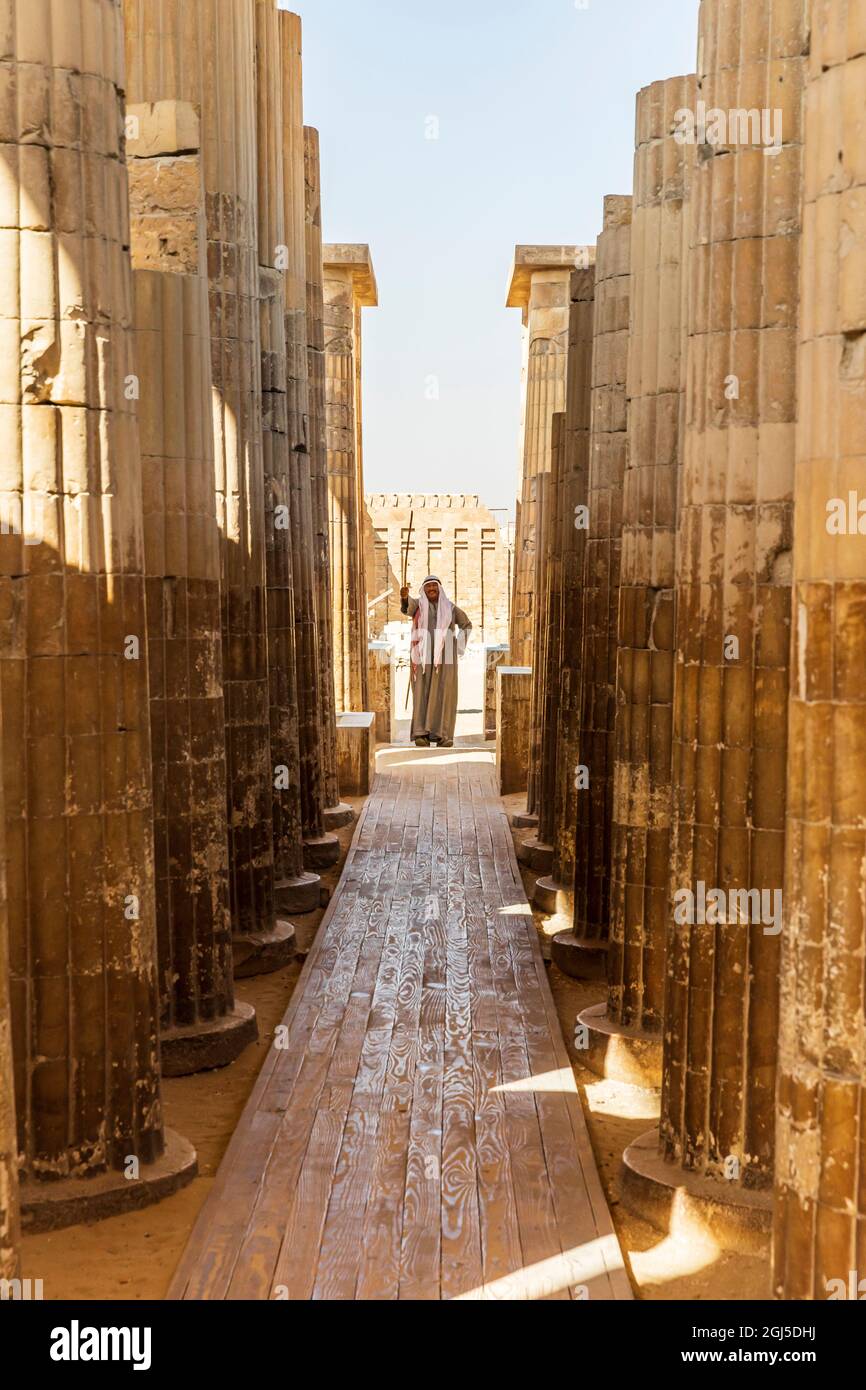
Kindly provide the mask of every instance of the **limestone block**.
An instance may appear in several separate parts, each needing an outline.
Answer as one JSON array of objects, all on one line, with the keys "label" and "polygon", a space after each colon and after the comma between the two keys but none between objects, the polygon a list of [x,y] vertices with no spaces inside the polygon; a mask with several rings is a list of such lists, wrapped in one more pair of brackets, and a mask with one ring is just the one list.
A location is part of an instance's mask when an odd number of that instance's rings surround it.
[{"label": "limestone block", "polygon": [[396,665],[395,660],[395,649],[392,644],[380,641],[369,642],[369,686],[372,699],[373,709],[376,715],[376,733],[379,743],[391,743],[395,704]]},{"label": "limestone block", "polygon": [[337,768],[340,788],[344,795],[360,797],[369,794],[375,774],[376,716],[373,712],[343,713],[337,715]]},{"label": "limestone block", "polygon": [[501,795],[507,795],[526,790],[528,778],[532,668],[499,665],[496,669],[497,708],[496,721],[497,769]]},{"label": "limestone block", "polygon": [[485,680],[484,707],[484,736],[487,741],[495,740],[496,734],[497,666],[508,664],[510,649],[506,643],[484,646]]},{"label": "limestone block", "polygon": [[165,155],[175,155],[181,152],[198,152],[200,148],[200,123],[198,110],[188,101],[166,99],[150,103],[128,102],[126,107],[127,155],[128,160]]}]

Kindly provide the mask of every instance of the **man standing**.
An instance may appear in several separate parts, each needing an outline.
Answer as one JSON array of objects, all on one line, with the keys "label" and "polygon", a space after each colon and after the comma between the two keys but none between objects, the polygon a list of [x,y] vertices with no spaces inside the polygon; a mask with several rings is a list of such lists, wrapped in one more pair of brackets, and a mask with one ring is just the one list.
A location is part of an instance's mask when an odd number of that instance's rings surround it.
[{"label": "man standing", "polygon": [[464,612],[449,600],[438,577],[431,576],[423,582],[419,599],[410,598],[408,586],[401,589],[401,611],[413,618],[411,642],[411,675],[413,698],[412,737],[417,747],[430,747],[433,742],[444,748],[453,747],[457,711],[458,683],[457,662],[464,652],[472,625]]}]

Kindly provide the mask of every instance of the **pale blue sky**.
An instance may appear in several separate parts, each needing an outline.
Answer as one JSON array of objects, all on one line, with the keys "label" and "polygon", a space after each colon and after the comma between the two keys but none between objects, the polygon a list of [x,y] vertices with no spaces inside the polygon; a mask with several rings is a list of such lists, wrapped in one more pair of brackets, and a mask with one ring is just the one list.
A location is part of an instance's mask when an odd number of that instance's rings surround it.
[{"label": "pale blue sky", "polygon": [[[279,0],[304,18],[305,120],[322,134],[324,234],[327,241],[369,242],[379,283],[380,308],[365,311],[365,465],[367,490],[477,491],[491,507],[512,508],[517,476],[520,354],[519,312],[504,309],[511,254],[516,243],[593,243],[599,230],[603,194],[631,192],[635,92],[651,81],[694,70],[699,0],[590,0],[586,9],[569,0],[314,0],[306,4]],[[428,116],[439,120],[439,140],[424,138]],[[425,398],[430,377],[438,378],[439,400]]]}]

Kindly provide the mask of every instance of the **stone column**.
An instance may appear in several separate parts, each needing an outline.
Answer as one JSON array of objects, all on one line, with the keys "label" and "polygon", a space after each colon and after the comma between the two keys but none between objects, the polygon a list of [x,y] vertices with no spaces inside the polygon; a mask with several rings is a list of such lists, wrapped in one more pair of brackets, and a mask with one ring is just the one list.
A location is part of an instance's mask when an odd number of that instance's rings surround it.
[{"label": "stone column", "polygon": [[[9,981],[8,927],[5,876],[5,816],[3,812],[3,786],[0,778],[0,927],[0,1279],[12,1279],[18,1275],[20,1224],[18,1185],[18,1162],[12,1051],[12,1028]],[[7,172],[5,151],[0,150],[3,172]],[[3,346],[11,349],[15,344],[4,341]],[[0,404],[0,412],[5,413],[5,408]],[[0,238],[6,234],[0,229]],[[4,390],[0,399],[6,398]]]},{"label": "stone column", "polygon": [[220,612],[220,544],[216,518],[206,234],[199,120],[193,106],[169,100],[137,106],[134,88],[127,93],[132,255],[144,511],[144,554],[149,646],[151,747],[153,760],[157,938],[161,1008],[161,1064],[164,1075],[178,1075],[230,1063],[257,1034],[254,1009],[234,1001],[226,823],[225,735]]},{"label": "stone column", "polygon": [[497,773],[501,795],[505,796],[525,790],[528,773],[529,737],[532,671],[528,668],[505,667],[501,665],[496,668],[497,696],[497,720],[496,743]]},{"label": "stone column", "polygon": [[538,542],[536,556],[534,649],[537,657],[533,675],[532,730],[530,752],[530,782],[535,787],[526,799],[537,808],[538,827],[517,846],[518,858],[541,874],[551,872],[554,852],[553,842],[555,813],[554,790],[557,732],[556,715],[560,673],[560,622],[561,572],[559,532],[558,526],[561,501],[561,479],[565,432],[565,411],[553,416],[550,472],[538,477],[537,527]]},{"label": "stone column", "polygon": [[322,677],[319,691],[324,825],[326,830],[332,831],[350,824],[355,816],[351,808],[341,801],[337,773],[332,590],[331,579],[330,523],[325,406],[326,361],[325,356],[322,230],[319,142],[318,131],[305,126],[304,137],[306,223],[306,307],[309,419],[309,443],[315,550],[317,633]]},{"label": "stone column", "polygon": [[661,1085],[661,1042],[670,860],[672,717],[673,713],[675,548],[685,362],[686,171],[695,149],[678,139],[678,113],[695,107],[695,78],[677,77],[645,87],[637,96],[634,204],[631,239],[631,303],[627,394],[628,446],[623,492],[623,523],[616,704],[608,1001],[580,1015],[590,1034],[589,1064],[609,1077],[650,1087]]},{"label": "stone column", "polygon": [[127,173],[123,140],[123,14],[118,0],[82,8],[71,25],[65,0],[34,9],[5,6],[0,21],[0,86],[8,98],[0,109],[0,235],[3,245],[0,376],[3,535],[0,539],[0,647],[11,1011],[23,1225],[29,1229],[53,1227],[153,1200],[195,1174],[195,1154],[183,1140],[166,1141],[160,1099],[152,792],[139,441],[135,416]]},{"label": "stone column", "polygon": [[866,1036],[864,1032],[866,805],[862,770],[866,761],[866,340],[866,161],[864,12],[850,1],[813,0],[805,109],[805,193],[802,244],[799,391],[793,578],[795,631],[789,733],[787,834],[777,1129],[774,1289],[780,1299],[861,1298],[866,1290],[866,1185],[862,1163],[866,1115]]},{"label": "stone column", "polygon": [[609,921],[613,792],[615,690],[622,525],[622,496],[626,448],[626,384],[628,345],[632,198],[613,195],[604,199],[604,227],[597,244],[592,389],[592,418],[588,491],[589,525],[584,572],[582,658],[578,751],[580,765],[575,858],[574,949],[573,973],[604,973]]},{"label": "stone column", "polygon": [[[590,257],[586,249],[573,246],[516,246],[506,306],[522,310],[524,359],[522,387],[522,436],[511,628],[511,660],[518,666],[533,666],[533,640],[537,486],[537,476],[550,470],[553,414],[565,409],[568,332],[570,305],[569,288],[571,271]],[[535,815],[535,806],[530,805],[527,813]]]},{"label": "stone column", "polygon": [[340,244],[323,247],[325,318],[327,451],[330,506],[331,572],[332,584],[335,698],[337,712],[367,712],[368,703],[366,587],[362,536],[364,504],[361,416],[361,309],[378,305],[378,293],[368,246]]},{"label": "stone column", "polygon": [[319,546],[314,521],[309,426],[310,404],[308,365],[306,246],[306,185],[302,85],[302,37],[300,17],[282,10],[279,15],[282,128],[282,183],[287,266],[283,281],[286,313],[285,326],[288,372],[288,428],[290,452],[295,634],[299,728],[301,810],[304,863],[308,869],[325,868],[338,862],[341,847],[336,836],[325,832],[322,764],[321,685],[331,683],[331,668],[320,667],[317,616],[316,552]]},{"label": "stone column", "polygon": [[263,414],[264,493],[263,516],[266,561],[267,625],[276,905],[280,911],[299,914],[317,909],[320,899],[320,879],[304,867],[299,707],[300,659],[297,638],[295,575],[303,568],[296,551],[301,542],[296,521],[296,465],[292,450],[299,431],[293,413],[298,407],[298,391],[294,380],[290,389],[286,307],[293,274],[297,281],[296,249],[287,244],[285,185],[285,160],[291,156],[285,142],[281,48],[281,15],[274,0],[255,0],[259,305]]},{"label": "stone column", "polygon": [[294,954],[294,928],[276,918],[274,840],[275,766],[286,762],[271,746],[266,587],[261,348],[257,232],[257,154],[255,68],[255,5],[222,0],[125,0],[129,81],[142,101],[159,101],[167,94],[200,112],[206,201],[217,512],[221,541],[221,579],[230,889],[236,973],[276,968]]},{"label": "stone column", "polygon": [[572,271],[570,286],[570,313],[566,408],[558,510],[561,529],[562,571],[560,669],[556,685],[558,695],[556,780],[554,798],[553,862],[550,875],[538,879],[533,900],[539,908],[570,923],[573,915],[577,805],[578,727],[582,642],[584,563],[586,547],[595,269],[589,268]]},{"label": "stone column", "polygon": [[781,8],[767,0],[702,0],[697,98],[712,108],[764,108],[781,112],[782,140],[776,154],[765,154],[759,130],[728,129],[710,157],[697,159],[694,175],[686,407],[677,570],[677,664],[675,682],[671,885],[674,908],[667,952],[660,1157],[652,1133],[626,1153],[626,1193],[647,1215],[667,1215],[676,1191],[676,1212],[690,1211],[720,1243],[766,1250],[773,1169],[785,804],[801,166],[801,106],[808,35],[804,2]]}]

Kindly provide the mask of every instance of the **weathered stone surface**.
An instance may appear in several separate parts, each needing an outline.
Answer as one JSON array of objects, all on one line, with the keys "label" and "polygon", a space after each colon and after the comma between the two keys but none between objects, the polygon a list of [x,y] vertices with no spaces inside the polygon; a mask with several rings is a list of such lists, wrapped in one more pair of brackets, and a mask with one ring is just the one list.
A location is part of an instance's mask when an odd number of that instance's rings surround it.
[{"label": "weathered stone surface", "polygon": [[589,781],[578,793],[574,893],[574,933],[590,949],[605,949],[609,926],[615,694],[622,521],[622,493],[626,446],[626,387],[630,289],[631,197],[611,195],[604,199],[604,228],[598,240],[596,260],[592,384],[592,417],[588,487],[589,524],[584,573],[578,754]]},{"label": "weathered stone surface", "polygon": [[[861,4],[815,0],[811,8],[811,43],[805,101],[805,182],[799,344],[799,410],[794,497],[794,652],[789,731],[785,921],[782,952],[776,1178],[774,1285],[777,1296],[787,1300],[863,1296],[851,1290],[851,1270],[866,1277],[866,1187],[862,1160],[866,1106],[866,1030],[864,1026],[866,807],[863,772],[866,754],[866,522],[847,517],[851,498],[866,513],[866,112],[866,11]],[[829,518],[842,512],[848,519],[844,528]]]},{"label": "weathered stone surface", "polygon": [[376,716],[376,734],[378,742],[391,743],[395,706],[395,681],[396,669],[395,658],[396,654],[394,645],[383,641],[374,641],[369,644],[369,679],[372,709]]},{"label": "weathered stone surface", "polygon": [[337,762],[340,785],[345,795],[357,797],[368,795],[375,775],[376,717],[374,713],[360,712],[356,713],[342,713],[337,716]]},{"label": "weathered stone surface", "polygon": [[157,933],[164,1067],[178,1029],[219,1030],[231,1062],[233,1038],[241,1048],[249,1037],[228,1027],[234,1008],[226,814],[225,732],[220,611],[220,551],[214,504],[214,474],[207,281],[203,277],[135,270],[136,355],[141,384],[139,415],[141,434],[154,804]]},{"label": "weathered stone surface", "polygon": [[[677,575],[677,658],[673,766],[672,892],[760,890],[781,894],[783,884],[798,286],[801,185],[801,107],[807,39],[805,5],[702,0],[697,97],[710,108],[769,103],[783,111],[784,143],[775,156],[736,138],[699,156],[694,172],[685,436]],[[741,1191],[765,1191],[772,1182],[780,937],[740,906],[719,925],[673,921],[668,947],[661,1134],[666,1162],[722,1184],[730,1201]]]},{"label": "weathered stone surface", "polygon": [[326,379],[326,425],[330,522],[335,701],[338,713],[368,709],[367,632],[365,561],[363,541],[364,507],[361,395],[362,345],[361,332],[362,308],[378,304],[378,293],[368,246],[341,244],[323,247],[324,279]]},{"label": "weathered stone surface", "polygon": [[20,525],[0,537],[0,659],[13,1051],[22,1201],[39,1204],[57,1179],[72,1178],[84,1201],[101,1174],[121,1171],[133,1155],[146,1173],[165,1149],[159,1077],[153,825],[139,436],[129,388],[136,381],[132,349],[132,275],[128,248],[126,163],[123,154],[122,10],[118,0],[80,8],[81,28],[69,29],[67,0],[32,9],[6,6],[0,18],[0,89],[14,98],[0,104],[0,144],[5,172],[0,222],[18,257],[18,273],[3,279],[3,321],[14,324],[15,352],[0,372],[0,413],[14,425],[6,458],[7,504],[15,503]]},{"label": "weathered stone surface", "polygon": [[[153,107],[140,105],[142,134],[133,148],[159,151],[153,158],[141,152],[130,167],[131,202],[141,214],[130,230],[135,300],[135,347],[140,383],[138,409],[141,445],[154,799],[157,940],[161,1011],[161,1066],[164,1074],[186,1074],[198,1066],[227,1065],[256,1034],[255,1011],[234,1008],[226,816],[225,722],[221,640],[220,543],[216,520],[204,182],[198,146],[199,123],[188,104],[165,99]],[[167,227],[180,212],[194,235],[188,260],[173,256]],[[183,162],[186,173],[172,195],[172,213],[166,212],[158,168]],[[182,159],[172,159],[171,134],[189,151]],[[158,132],[147,130],[156,110]]]},{"label": "weathered stone surface", "polygon": [[206,203],[217,515],[221,541],[221,589],[228,801],[229,867],[233,934],[263,938],[276,931],[274,896],[274,762],[271,755],[266,586],[260,306],[257,242],[257,176],[254,5],[231,5],[222,0],[125,0],[127,59],[130,87],[144,104],[170,98],[188,103],[199,113]]},{"label": "weathered stone surface", "polygon": [[486,741],[494,741],[496,737],[496,672],[498,666],[509,664],[510,649],[507,644],[487,644],[484,648],[485,678],[484,707],[484,736]]},{"label": "weathered stone surface", "polygon": [[510,280],[507,306],[522,309],[524,356],[522,383],[522,454],[516,530],[510,643],[513,661],[520,665],[534,665],[533,640],[536,531],[537,477],[550,470],[552,415],[565,409],[571,271],[578,265],[591,263],[595,253],[589,248],[570,246],[553,247],[517,246]]},{"label": "weathered stone surface", "polygon": [[298,16],[283,10],[279,15],[282,131],[282,164],[286,269],[284,281],[289,440],[290,451],[294,608],[299,734],[301,819],[307,868],[340,857],[337,839],[325,836],[322,760],[321,686],[330,682],[330,671],[320,672],[321,651],[318,638],[317,515],[314,503],[313,466],[309,428],[310,398],[308,371],[306,185],[302,87],[301,22]]},{"label": "weathered stone surface", "polygon": [[[695,105],[695,78],[678,76],[643,89],[637,96],[634,211],[632,217],[630,335],[627,386],[628,441],[624,481],[612,840],[612,876],[607,1023],[626,1030],[618,1048],[626,1072],[629,1048],[640,1054],[639,1074],[646,1074],[646,1053],[652,1046],[660,1055],[664,992],[664,956],[669,917],[672,716],[675,657],[674,596],[678,485],[682,446],[681,420],[685,382],[686,224],[687,171],[694,149],[677,139],[678,113]],[[633,1036],[635,1031],[652,1035],[653,1042]],[[616,1049],[609,1048],[610,1068]]]},{"label": "weathered stone surface", "polygon": [[497,769],[500,791],[503,796],[526,790],[528,771],[532,669],[499,665],[496,670],[497,692]]},{"label": "weathered stone surface", "polygon": [[595,269],[591,267],[571,272],[566,407],[558,507],[561,531],[562,569],[560,664],[558,687],[556,778],[554,793],[553,859],[550,877],[538,881],[534,899],[543,910],[572,916],[575,867],[575,829],[577,821],[578,787],[580,692],[582,653],[584,564],[586,548],[589,462]]},{"label": "weathered stone surface", "polygon": [[309,419],[308,431],[315,551],[317,638],[322,674],[319,691],[323,815],[326,829],[335,829],[351,821],[353,812],[341,802],[336,769],[336,731],[334,679],[333,608],[330,549],[330,511],[327,460],[326,419],[326,368],[324,338],[324,311],[321,195],[318,132],[308,127],[304,127],[306,273],[306,316]]}]

